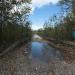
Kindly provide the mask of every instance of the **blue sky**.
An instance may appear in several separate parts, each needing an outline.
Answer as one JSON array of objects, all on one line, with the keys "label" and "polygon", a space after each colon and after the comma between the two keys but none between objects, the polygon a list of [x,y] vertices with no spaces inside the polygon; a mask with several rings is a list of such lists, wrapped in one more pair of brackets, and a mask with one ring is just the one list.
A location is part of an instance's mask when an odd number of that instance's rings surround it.
[{"label": "blue sky", "polygon": [[59,12],[60,10],[60,8],[58,6],[54,5],[46,5],[41,8],[36,8],[34,12],[30,15],[30,18],[32,22],[32,29],[35,30],[36,30],[43,27],[44,22],[48,20],[49,17],[53,17],[51,16]]},{"label": "blue sky", "polygon": [[[22,4],[18,7],[15,5],[11,11],[12,13],[17,12],[21,13],[25,8],[26,6],[30,6],[31,7],[30,18],[30,19],[32,23],[32,29],[35,30],[36,30],[43,27],[44,22],[48,20],[49,18],[50,17],[51,17],[60,11],[60,7],[56,5],[58,4],[57,3],[60,1],[58,0],[32,0],[30,5],[24,3]],[[20,1],[22,0],[18,0],[16,1]]]},{"label": "blue sky", "polygon": [[[32,11],[30,17],[31,22],[32,20],[32,29],[34,30],[38,30],[36,29],[42,28],[45,21],[48,20],[49,17],[59,12],[60,11],[60,7],[56,5],[58,1],[58,0],[55,2],[56,1],[54,0],[53,0],[54,2],[51,3],[52,0],[50,0],[50,3],[49,1],[48,3],[49,0],[48,1],[46,0],[41,0],[41,2],[38,1],[40,0],[36,0],[39,2],[34,2],[33,6],[32,7]],[[45,3],[42,4],[42,1],[44,1]],[[46,2],[46,1],[47,1],[47,4]],[[33,1],[34,1],[35,0],[33,0]],[[36,3],[37,3],[37,4],[36,5]]]}]

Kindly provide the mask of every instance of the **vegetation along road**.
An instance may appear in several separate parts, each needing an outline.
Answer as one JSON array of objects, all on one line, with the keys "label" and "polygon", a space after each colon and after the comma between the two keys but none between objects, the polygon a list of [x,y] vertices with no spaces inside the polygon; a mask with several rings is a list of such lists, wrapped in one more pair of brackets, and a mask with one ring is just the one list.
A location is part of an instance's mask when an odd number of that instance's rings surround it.
[{"label": "vegetation along road", "polygon": [[[0,58],[0,75],[75,75],[75,0],[0,0],[0,56],[3,56],[1,57]],[[15,49],[13,48],[16,47]],[[55,46],[52,46],[53,45]]]},{"label": "vegetation along road", "polygon": [[40,36],[36,35],[35,34],[32,38],[32,41],[26,45],[21,46],[20,48],[16,48],[15,50],[10,51],[0,59],[0,75],[75,75],[75,62],[68,64],[68,63],[64,61],[64,57],[62,52],[59,50],[55,50],[57,49],[50,47],[52,46],[49,46],[47,42],[43,40]]}]

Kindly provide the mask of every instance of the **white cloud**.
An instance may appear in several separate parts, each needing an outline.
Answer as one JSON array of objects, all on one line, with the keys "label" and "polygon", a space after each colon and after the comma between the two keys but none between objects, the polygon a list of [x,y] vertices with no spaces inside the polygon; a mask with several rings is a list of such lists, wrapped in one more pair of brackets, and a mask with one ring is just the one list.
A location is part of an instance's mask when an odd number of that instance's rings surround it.
[{"label": "white cloud", "polygon": [[42,25],[38,26],[40,25],[32,25],[32,30],[38,30],[39,29],[44,27]]},{"label": "white cloud", "polygon": [[[46,5],[53,4],[59,3],[57,2],[60,0],[32,0],[30,6],[32,9],[31,8],[31,13],[33,13],[36,8],[40,8]],[[24,6],[28,4],[22,4],[21,6],[20,4],[20,9],[19,9],[21,12],[21,8],[22,10]],[[17,10],[17,7],[15,5],[12,11],[13,12]],[[16,0],[17,2],[22,0]]]},{"label": "white cloud", "polygon": [[32,12],[36,9],[34,8],[40,8],[51,3],[54,4],[58,3],[59,0],[32,0],[31,4],[32,2],[31,6],[32,10],[31,12]]}]

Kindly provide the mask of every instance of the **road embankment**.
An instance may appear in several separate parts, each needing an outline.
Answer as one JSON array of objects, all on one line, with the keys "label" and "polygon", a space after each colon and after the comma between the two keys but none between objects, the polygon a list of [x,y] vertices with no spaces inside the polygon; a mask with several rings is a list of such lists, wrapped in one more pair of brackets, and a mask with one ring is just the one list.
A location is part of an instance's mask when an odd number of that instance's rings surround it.
[{"label": "road embankment", "polygon": [[56,43],[57,42],[52,39],[43,38],[47,40],[48,44],[57,49],[61,50],[63,52],[64,58],[65,61],[70,63],[74,61],[75,61],[75,48],[74,44],[68,43],[69,42]]},{"label": "road embankment", "polygon": [[10,51],[13,50],[17,47],[19,47],[24,44],[25,44],[24,40],[22,41],[17,41],[12,44],[9,46],[7,46],[9,47],[5,49],[1,52],[0,53],[0,58],[3,58],[1,57]]},{"label": "road embankment", "polygon": [[4,50],[0,53],[0,57],[7,53],[7,52],[12,50],[17,47],[20,43],[20,41],[18,41],[14,43],[6,49]]}]

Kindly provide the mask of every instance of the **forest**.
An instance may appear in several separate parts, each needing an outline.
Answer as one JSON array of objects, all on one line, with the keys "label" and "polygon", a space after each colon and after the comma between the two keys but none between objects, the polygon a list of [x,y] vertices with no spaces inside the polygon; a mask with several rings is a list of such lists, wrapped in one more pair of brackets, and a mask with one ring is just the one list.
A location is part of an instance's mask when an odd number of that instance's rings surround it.
[{"label": "forest", "polygon": [[[31,25],[31,21],[29,19],[29,15],[31,8],[30,9],[29,5],[31,1],[32,0],[24,0],[20,1],[16,0],[5,0],[7,1],[3,0],[0,0],[0,51],[2,51],[9,46],[14,43],[18,41],[27,42],[31,39],[32,34]],[[21,6],[25,4],[25,7],[24,5],[22,9]]]}]

